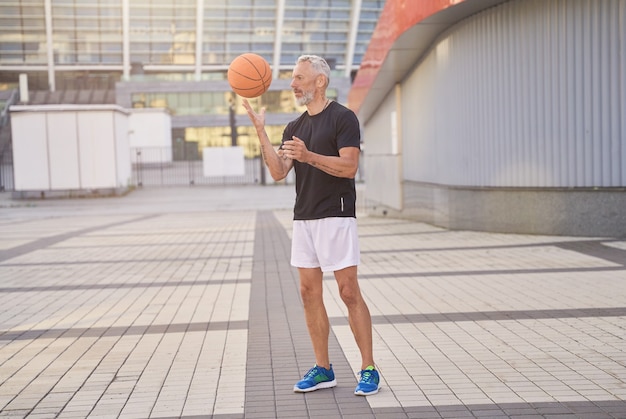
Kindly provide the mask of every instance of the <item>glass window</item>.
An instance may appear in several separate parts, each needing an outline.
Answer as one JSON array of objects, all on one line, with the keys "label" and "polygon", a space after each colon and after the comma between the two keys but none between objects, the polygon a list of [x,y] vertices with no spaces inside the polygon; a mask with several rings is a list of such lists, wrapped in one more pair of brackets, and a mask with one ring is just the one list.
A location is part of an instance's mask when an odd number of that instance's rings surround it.
[{"label": "glass window", "polygon": [[137,93],[132,95],[131,99],[134,107],[153,107],[166,108],[170,111],[172,115],[227,115],[231,92],[181,92],[179,93]]},{"label": "glass window", "polygon": [[276,11],[274,7],[268,8],[264,8],[258,7],[254,9],[254,16],[257,21],[262,18],[264,18],[271,21],[275,21],[276,13]]},{"label": "glass window", "polygon": [[44,0],[25,0],[21,1],[0,2],[0,63],[15,64],[45,64],[47,55],[44,7]]},{"label": "glass window", "polygon": [[55,63],[77,64],[81,63],[90,64],[106,63],[111,64],[118,64],[122,63],[121,48],[122,44],[121,15],[121,4],[105,2],[106,8],[97,0],[78,2],[63,0],[52,0],[52,10],[53,36]]},{"label": "glass window", "polygon": [[229,0],[228,2],[228,6],[230,7],[235,6],[247,8],[249,9],[252,5],[252,0]]},{"label": "glass window", "polygon": [[[287,8],[285,11],[285,16],[284,14],[285,21],[286,23],[289,19],[293,19],[297,18],[301,19],[304,15],[304,11],[302,9],[298,8]],[[290,5],[291,7],[291,2]]]},{"label": "glass window", "polygon": [[333,1],[329,1],[329,3],[328,7],[331,7],[331,13],[336,9],[340,10],[342,8],[349,11],[352,5],[350,0],[331,0]]},{"label": "glass window", "polygon": [[328,10],[320,8],[316,8],[314,9],[305,9],[305,13],[304,14],[305,18],[310,19],[325,19],[329,17],[329,15]]},{"label": "glass window", "polygon": [[[223,22],[226,16],[226,11],[225,7],[219,6],[214,5],[216,4],[205,4],[204,14],[205,20],[216,21],[221,21]],[[206,27],[206,22],[205,25]]]},{"label": "glass window", "polygon": [[[188,143],[196,143],[199,150],[209,147],[227,147],[231,146],[231,126],[219,126],[217,127],[191,127],[185,129],[185,141]],[[259,143],[254,128],[249,126],[237,126],[237,145],[243,147],[245,158],[255,158],[260,156],[260,152]],[[273,126],[267,125],[266,129],[272,143],[276,146],[280,144],[283,126]]]},{"label": "glass window", "polygon": [[[53,30],[54,59],[57,64],[109,64],[120,65],[122,61],[122,0],[49,0],[51,5]],[[230,0],[214,1],[204,0],[202,46],[202,64],[222,67],[241,53],[254,51],[272,62],[276,27],[276,0]],[[195,64],[196,34],[196,0],[129,0],[130,28],[130,61],[146,64],[176,64],[188,66]],[[341,69],[345,61],[346,43],[349,36],[352,0],[287,0],[285,4],[281,64],[290,66],[301,53],[314,53],[334,60]],[[30,64],[45,65],[47,61],[47,45],[45,25],[45,0],[0,0],[0,64]],[[362,0],[353,69],[359,66],[385,0]],[[210,74],[203,70],[202,79],[224,79],[223,73]]]}]

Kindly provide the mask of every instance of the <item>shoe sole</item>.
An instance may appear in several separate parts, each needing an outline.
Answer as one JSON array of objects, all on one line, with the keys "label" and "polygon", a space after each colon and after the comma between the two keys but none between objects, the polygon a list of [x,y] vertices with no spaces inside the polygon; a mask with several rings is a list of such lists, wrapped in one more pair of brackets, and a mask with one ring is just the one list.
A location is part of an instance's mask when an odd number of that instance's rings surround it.
[{"label": "shoe sole", "polygon": [[298,388],[300,387],[294,386],[293,392],[305,393],[321,389],[331,388],[336,386],[336,380],[331,380],[333,381],[327,381],[319,383],[315,386],[304,389]]},{"label": "shoe sole", "polygon": [[370,392],[359,391],[355,391],[354,394],[360,396],[366,396],[373,395],[378,393],[380,389],[380,387],[377,388],[377,389]]}]

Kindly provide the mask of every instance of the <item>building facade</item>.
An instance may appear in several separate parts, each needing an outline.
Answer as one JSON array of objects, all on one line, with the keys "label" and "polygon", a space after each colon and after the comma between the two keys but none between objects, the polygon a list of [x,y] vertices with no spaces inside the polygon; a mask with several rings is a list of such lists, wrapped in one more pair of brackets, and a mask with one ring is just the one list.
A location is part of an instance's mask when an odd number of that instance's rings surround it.
[{"label": "building facade", "polygon": [[388,0],[350,94],[350,106],[357,111],[364,127],[364,147],[367,196],[379,213],[393,213],[450,228],[520,233],[626,237],[626,0],[479,0],[421,1],[418,8],[409,0]]},{"label": "building facade", "polygon": [[80,0],[7,0],[0,2],[0,95],[4,105],[10,101],[10,91],[22,88],[22,96],[12,101],[24,104],[114,104],[127,108],[166,108],[172,116],[172,147],[179,158],[197,158],[203,147],[236,143],[245,147],[247,157],[259,155],[253,131],[237,96],[232,93],[226,79],[228,64],[241,53],[253,52],[263,56],[271,64],[273,79],[269,92],[252,102],[254,106],[266,106],[268,130],[273,141],[279,141],[285,123],[303,110],[295,105],[289,86],[291,71],[298,55],[315,54],[326,58],[333,70],[329,95],[341,102],[346,102],[351,80],[359,66],[385,0]]}]

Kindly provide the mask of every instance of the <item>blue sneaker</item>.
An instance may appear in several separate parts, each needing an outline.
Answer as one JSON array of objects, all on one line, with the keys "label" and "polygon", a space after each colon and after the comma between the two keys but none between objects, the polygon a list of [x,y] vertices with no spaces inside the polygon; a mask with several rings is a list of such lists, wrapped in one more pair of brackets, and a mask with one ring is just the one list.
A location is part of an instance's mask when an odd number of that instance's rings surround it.
[{"label": "blue sneaker", "polygon": [[308,371],[300,381],[294,385],[294,392],[308,392],[320,389],[335,387],[336,386],[336,382],[333,370],[332,371],[332,363],[329,370],[316,365]]},{"label": "blue sneaker", "polygon": [[379,385],[380,379],[378,371],[372,366],[368,366],[365,370],[359,371],[360,379],[359,383],[356,388],[354,394],[357,395],[366,396],[376,394],[379,390]]}]

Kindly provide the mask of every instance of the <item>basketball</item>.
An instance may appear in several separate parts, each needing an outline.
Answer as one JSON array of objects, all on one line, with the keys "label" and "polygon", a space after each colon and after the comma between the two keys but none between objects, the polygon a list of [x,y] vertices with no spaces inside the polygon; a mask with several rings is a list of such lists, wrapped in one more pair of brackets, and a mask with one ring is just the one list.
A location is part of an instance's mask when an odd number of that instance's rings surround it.
[{"label": "basketball", "polygon": [[259,55],[252,53],[245,53],[235,58],[229,66],[227,74],[228,81],[233,91],[240,96],[247,98],[254,98],[260,96],[267,91],[270,86],[272,79],[272,75],[270,67],[267,61]]}]

